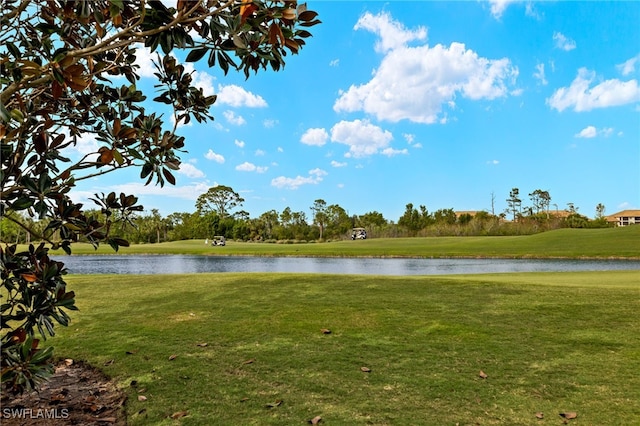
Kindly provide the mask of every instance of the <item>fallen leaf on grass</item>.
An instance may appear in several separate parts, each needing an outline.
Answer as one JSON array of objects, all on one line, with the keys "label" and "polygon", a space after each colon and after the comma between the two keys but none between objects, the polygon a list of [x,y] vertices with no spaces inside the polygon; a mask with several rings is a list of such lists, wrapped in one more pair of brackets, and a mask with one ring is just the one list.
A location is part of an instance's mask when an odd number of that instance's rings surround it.
[{"label": "fallen leaf on grass", "polygon": [[180,418],[188,416],[188,411],[180,411],[172,414],[171,417],[173,419],[180,419]]},{"label": "fallen leaf on grass", "polygon": [[147,400],[147,397],[143,395],[138,395],[138,401],[143,402]]},{"label": "fallen leaf on grass", "polygon": [[204,342],[196,344],[196,346],[200,347],[204,347],[208,346],[208,343]]},{"label": "fallen leaf on grass", "polygon": [[321,329],[321,332],[324,334],[331,334],[331,330],[329,329]]},{"label": "fallen leaf on grass", "polygon": [[68,358],[64,360],[66,365],[69,366],[73,365],[74,364],[74,360],[69,358]]},{"label": "fallen leaf on grass", "polygon": [[487,379],[488,377],[488,376],[485,372],[481,370],[479,373],[479,377],[483,379]]},{"label": "fallen leaf on grass", "polygon": [[312,419],[308,420],[308,423],[313,425],[317,425],[318,424],[322,421],[322,417],[321,416],[317,416]]},{"label": "fallen leaf on grass", "polygon": [[126,351],[127,356],[128,355],[132,355],[137,353],[139,351],[137,350],[130,350]]},{"label": "fallen leaf on grass", "polygon": [[169,360],[171,361],[176,359],[177,357],[177,355],[173,354],[170,356],[169,355]]},{"label": "fallen leaf on grass", "polygon": [[560,415],[560,416],[565,418],[566,419],[574,419],[578,417],[578,414],[575,412],[566,412],[558,414]]},{"label": "fallen leaf on grass", "polygon": [[62,393],[60,393],[51,396],[51,402],[52,404],[57,403],[64,401],[65,397],[66,396]]},{"label": "fallen leaf on grass", "polygon": [[245,402],[249,400],[249,397],[244,397],[240,399],[240,402]]},{"label": "fallen leaf on grass", "polygon": [[111,359],[107,361],[104,364],[104,366],[109,366],[113,364],[114,363],[114,359]]},{"label": "fallen leaf on grass", "polygon": [[369,368],[364,366],[359,369],[363,372],[370,373],[372,370]]},{"label": "fallen leaf on grass", "polygon": [[535,417],[539,419],[543,419],[544,418],[544,414],[541,412],[537,412],[535,415]]},{"label": "fallen leaf on grass", "polygon": [[256,360],[252,358],[252,359],[247,360],[243,362],[243,365],[246,365],[254,363]]},{"label": "fallen leaf on grass", "polygon": [[283,400],[276,400],[275,402],[266,404],[266,408],[275,408],[283,404]]}]

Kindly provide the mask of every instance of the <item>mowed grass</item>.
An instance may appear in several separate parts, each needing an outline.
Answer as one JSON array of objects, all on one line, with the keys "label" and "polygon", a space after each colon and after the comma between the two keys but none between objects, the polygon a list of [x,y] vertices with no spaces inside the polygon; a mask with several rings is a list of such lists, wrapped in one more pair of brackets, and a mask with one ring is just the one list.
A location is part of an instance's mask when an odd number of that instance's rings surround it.
[{"label": "mowed grass", "polygon": [[[364,240],[290,244],[280,243],[248,243],[229,241],[225,247],[213,247],[205,245],[203,240],[180,241],[156,244],[141,244],[120,248],[120,254],[171,254],[242,255],[265,256],[337,256],[356,257],[360,256],[381,257],[465,257],[546,258],[550,257],[567,258],[640,258],[640,226],[599,229],[563,229],[525,236],[477,237],[378,238]],[[91,254],[96,253],[92,246],[85,244],[73,244],[73,254]],[[102,245],[97,252],[101,254],[115,254],[108,245]]]},{"label": "mowed grass", "polygon": [[[200,274],[165,276],[68,276],[69,287],[76,291],[80,311],[72,313],[73,323],[46,342],[55,345],[57,356],[85,360],[111,376],[128,395],[126,406],[129,425],[296,425],[320,415],[326,425],[508,425],[561,424],[560,412],[578,412],[574,425],[640,424],[640,271],[508,274],[434,277],[404,277],[295,274]],[[189,415],[173,421],[171,416],[182,411]],[[544,420],[536,419],[537,412],[544,412]]]}]

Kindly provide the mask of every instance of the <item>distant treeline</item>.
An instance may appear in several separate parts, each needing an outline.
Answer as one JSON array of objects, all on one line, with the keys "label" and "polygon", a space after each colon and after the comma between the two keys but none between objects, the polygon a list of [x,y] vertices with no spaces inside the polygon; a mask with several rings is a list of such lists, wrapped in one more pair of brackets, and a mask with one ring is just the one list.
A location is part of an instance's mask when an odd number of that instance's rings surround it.
[{"label": "distant treeline", "polygon": [[[156,209],[145,212],[130,220],[129,225],[115,224],[110,231],[112,236],[125,239],[132,243],[152,243],[190,239],[208,239],[219,235],[230,239],[242,241],[283,242],[287,243],[326,240],[350,239],[353,227],[364,227],[369,238],[427,236],[496,236],[532,234],[559,228],[590,228],[610,226],[604,218],[590,219],[574,210],[548,211],[520,211],[512,218],[507,219],[506,214],[496,215],[484,211],[474,212],[457,212],[452,209],[442,209],[431,213],[423,206],[416,208],[411,204],[407,204],[405,213],[395,222],[387,219],[377,211],[351,216],[339,205],[328,205],[322,200],[316,200],[309,216],[303,211],[293,211],[288,207],[281,212],[270,210],[253,219],[244,211],[222,214],[214,209],[206,210],[200,209],[191,213],[173,213],[163,218]],[[4,243],[19,243],[32,242],[30,234],[13,222],[3,218],[0,222],[0,236]],[[31,227],[34,231],[46,229],[48,223],[46,219],[33,222]],[[98,215],[102,214],[98,210],[87,213]]]}]

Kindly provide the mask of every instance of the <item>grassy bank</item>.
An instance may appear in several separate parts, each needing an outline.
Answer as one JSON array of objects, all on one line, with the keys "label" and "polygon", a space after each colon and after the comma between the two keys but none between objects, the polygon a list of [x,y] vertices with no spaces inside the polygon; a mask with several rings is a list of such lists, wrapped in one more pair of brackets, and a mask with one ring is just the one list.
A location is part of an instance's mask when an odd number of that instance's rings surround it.
[{"label": "grassy bank", "polygon": [[[110,374],[128,393],[127,411],[130,425],[171,424],[198,425],[302,424],[319,415],[326,424],[346,425],[473,424],[541,424],[534,414],[544,412],[544,423],[559,424],[561,411],[578,412],[575,424],[637,424],[640,420],[640,317],[640,290],[637,271],[624,272],[511,274],[439,277],[392,277],[286,274],[198,274],[175,276],[70,276],[68,282],[77,293],[80,312],[73,312],[73,324],[51,341],[60,356],[86,360]],[[172,421],[171,414],[186,411],[189,416]]]},{"label": "grassy bank", "polygon": [[[525,236],[487,237],[442,237],[375,239],[318,243],[293,244],[257,243],[240,243],[231,241],[224,247],[205,246],[204,240],[195,240],[153,244],[134,245],[128,248],[120,248],[122,254],[206,254],[272,256],[371,256],[426,257],[502,257],[507,258],[522,257],[545,258],[549,257],[570,258],[610,258],[640,258],[640,225],[621,228],[595,229],[563,229]],[[93,246],[77,244],[73,246],[74,254],[95,254]],[[107,246],[102,246],[97,253],[114,254],[113,250]]]}]

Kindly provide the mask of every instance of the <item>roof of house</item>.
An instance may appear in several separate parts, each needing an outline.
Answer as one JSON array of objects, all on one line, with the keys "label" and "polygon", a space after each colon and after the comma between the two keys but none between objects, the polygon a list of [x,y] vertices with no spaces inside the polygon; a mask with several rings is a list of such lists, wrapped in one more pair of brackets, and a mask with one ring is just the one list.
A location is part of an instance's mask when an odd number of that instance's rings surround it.
[{"label": "roof of house", "polygon": [[461,215],[468,214],[471,216],[474,216],[480,212],[478,211],[455,211],[456,217],[460,217]]},{"label": "roof of house", "polygon": [[624,210],[605,217],[609,220],[617,220],[617,218],[624,217],[640,217],[640,209],[630,209],[628,210]]}]

